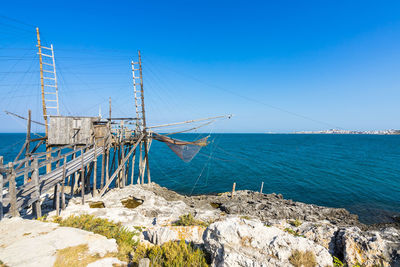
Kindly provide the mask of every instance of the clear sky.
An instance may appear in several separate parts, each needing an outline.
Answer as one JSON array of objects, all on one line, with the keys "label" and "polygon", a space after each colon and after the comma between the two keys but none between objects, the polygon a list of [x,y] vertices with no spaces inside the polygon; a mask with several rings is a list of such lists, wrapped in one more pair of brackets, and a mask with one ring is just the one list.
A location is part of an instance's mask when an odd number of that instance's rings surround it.
[{"label": "clear sky", "polygon": [[[320,130],[340,127],[344,129],[361,130],[400,128],[400,2],[392,1],[215,1],[71,1],[2,1],[0,9],[0,102],[0,132],[21,132],[25,130],[24,122],[6,115],[4,109],[23,115],[32,108],[34,119],[41,120],[40,89],[35,27],[39,26],[44,44],[54,44],[59,82],[61,113],[65,115],[97,115],[100,107],[104,117],[108,111],[108,96],[113,98],[113,111],[116,116],[133,116],[133,103],[130,61],[137,58],[137,49],[142,51],[143,61],[145,97],[150,125],[231,113],[236,115],[230,120],[220,121],[204,131],[227,132],[289,132],[299,130]],[[35,131],[42,131],[36,125]]]}]

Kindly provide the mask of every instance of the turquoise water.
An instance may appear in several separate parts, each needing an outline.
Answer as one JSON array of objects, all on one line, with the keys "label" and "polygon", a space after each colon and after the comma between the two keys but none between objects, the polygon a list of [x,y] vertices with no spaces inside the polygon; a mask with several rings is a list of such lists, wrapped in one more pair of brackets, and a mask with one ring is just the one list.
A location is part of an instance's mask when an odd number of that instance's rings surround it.
[{"label": "turquoise water", "polygon": [[[202,150],[190,163],[183,163],[165,144],[154,141],[150,153],[150,163],[152,180],[173,190],[187,194],[195,194],[230,191],[234,181],[237,189],[259,190],[264,180],[264,193],[280,193],[286,198],[304,202],[333,207],[341,207],[359,215],[361,221],[368,223],[389,221],[391,216],[400,213],[400,136],[356,135],[306,135],[284,134],[215,134],[210,137],[211,144]],[[0,155],[5,155],[5,161],[10,160],[17,154],[24,140],[24,134],[0,134]],[[175,137],[182,139],[195,139],[205,135],[182,134]],[[19,141],[20,145],[13,145]]]}]

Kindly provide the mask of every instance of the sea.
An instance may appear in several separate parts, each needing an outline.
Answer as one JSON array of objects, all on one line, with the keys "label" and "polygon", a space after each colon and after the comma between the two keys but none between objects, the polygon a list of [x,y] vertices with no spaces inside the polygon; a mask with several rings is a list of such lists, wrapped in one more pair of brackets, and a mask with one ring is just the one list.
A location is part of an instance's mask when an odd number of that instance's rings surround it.
[{"label": "sea", "polygon": [[[183,162],[166,144],[156,141],[152,141],[149,158],[152,181],[180,193],[190,195],[231,191],[233,183],[236,183],[236,190],[250,190],[259,191],[263,182],[263,193],[273,193],[282,194],[284,198],[306,203],[346,209],[359,216],[360,221],[368,224],[392,221],[393,216],[400,216],[400,135],[356,135],[292,134],[211,134],[209,138],[210,144],[205,147],[188,163]],[[4,162],[12,161],[18,153],[25,140],[25,133],[2,133],[0,137],[0,155],[4,156]],[[206,134],[177,134],[175,138],[183,140],[195,140],[207,136]],[[137,166],[136,166],[134,183],[137,178]]]}]

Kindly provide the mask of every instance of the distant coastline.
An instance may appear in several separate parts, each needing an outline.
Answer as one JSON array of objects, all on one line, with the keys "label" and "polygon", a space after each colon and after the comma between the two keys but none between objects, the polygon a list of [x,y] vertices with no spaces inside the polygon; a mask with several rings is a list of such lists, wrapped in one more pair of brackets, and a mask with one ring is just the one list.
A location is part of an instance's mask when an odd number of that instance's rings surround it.
[{"label": "distant coastline", "polygon": [[329,129],[331,130],[315,131],[302,131],[294,132],[294,134],[357,134],[376,135],[400,135],[400,130],[388,129],[390,130],[381,130],[361,131],[344,130],[334,129]]}]

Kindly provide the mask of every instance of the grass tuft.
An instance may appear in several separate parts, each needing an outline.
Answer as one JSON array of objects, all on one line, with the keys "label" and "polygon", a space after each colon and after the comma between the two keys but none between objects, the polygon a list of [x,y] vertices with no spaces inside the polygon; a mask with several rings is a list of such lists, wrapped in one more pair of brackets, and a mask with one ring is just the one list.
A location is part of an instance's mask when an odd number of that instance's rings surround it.
[{"label": "grass tuft", "polygon": [[189,214],[183,215],[179,217],[179,220],[172,224],[175,226],[197,226],[208,227],[209,224],[200,220],[196,220],[190,212]]},{"label": "grass tuft", "polygon": [[305,239],[305,236],[298,233],[299,232],[292,230],[294,229],[289,228],[285,228],[284,231],[289,233],[296,237],[304,237]]},{"label": "grass tuft", "polygon": [[88,251],[88,246],[87,244],[77,245],[79,246],[68,247],[57,251],[56,256],[56,260],[53,266],[54,267],[61,267],[82,266],[87,266],[87,265],[100,259],[101,258],[98,254],[96,255],[90,255]]},{"label": "grass tuft", "polygon": [[307,251],[303,252],[298,250],[294,250],[289,258],[289,261],[293,266],[298,267],[312,267],[317,266],[316,258],[313,252],[311,251]]},{"label": "grass tuft", "polygon": [[295,227],[299,227],[302,223],[299,219],[297,219],[289,221],[289,224]]},{"label": "grass tuft", "polygon": [[170,241],[160,246],[156,246],[148,247],[144,245],[140,244],[137,248],[134,255],[133,262],[138,263],[140,259],[145,258],[149,258],[151,262],[152,267],[180,266],[191,267],[203,267],[208,266],[205,253],[200,249],[195,249],[192,244],[186,244],[184,240],[182,240],[179,242]]}]

